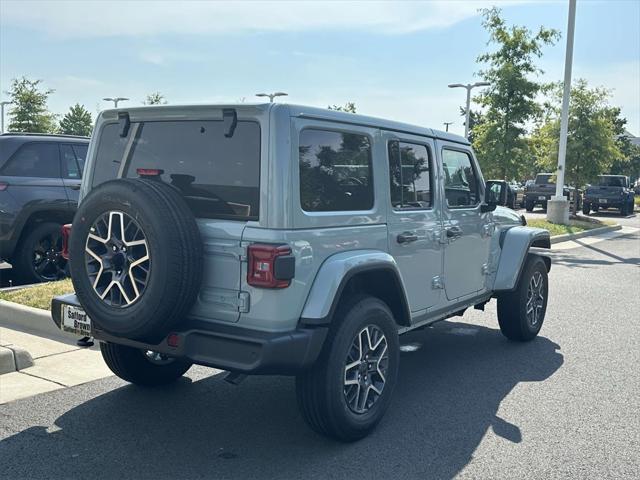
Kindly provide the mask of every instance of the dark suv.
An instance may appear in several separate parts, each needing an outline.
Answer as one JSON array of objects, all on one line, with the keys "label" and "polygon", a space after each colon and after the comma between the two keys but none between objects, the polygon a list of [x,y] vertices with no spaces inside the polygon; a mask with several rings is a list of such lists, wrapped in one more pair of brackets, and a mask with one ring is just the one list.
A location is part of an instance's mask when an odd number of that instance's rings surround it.
[{"label": "dark suv", "polygon": [[89,142],[89,138],[72,136],[14,133],[0,134],[0,258],[12,264],[12,277],[19,282],[29,283],[54,280],[64,276],[66,262],[61,256],[61,225],[71,222],[77,206],[81,178]]},{"label": "dark suv", "polygon": [[597,184],[588,186],[586,190],[585,198],[583,206],[583,213],[587,216],[591,211],[598,212],[600,209],[613,208],[619,209],[621,214],[625,216],[633,213],[634,205],[634,192],[630,185],[629,177],[621,175],[599,175]]}]

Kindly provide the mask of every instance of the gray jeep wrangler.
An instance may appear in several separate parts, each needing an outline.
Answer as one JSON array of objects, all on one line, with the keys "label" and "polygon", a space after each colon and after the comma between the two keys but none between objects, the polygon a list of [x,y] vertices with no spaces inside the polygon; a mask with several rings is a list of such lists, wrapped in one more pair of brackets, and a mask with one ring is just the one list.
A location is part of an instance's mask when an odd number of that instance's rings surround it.
[{"label": "gray jeep wrangler", "polygon": [[490,199],[470,144],[462,137],[434,130],[347,113],[283,104],[252,105],[240,104],[224,106],[171,106],[108,110],[99,115],[89,149],[80,204],[67,240],[75,294],[53,299],[53,319],[62,330],[97,338],[105,361],[116,376],[138,385],[159,385],[177,380],[194,364],[226,369],[235,383],[248,374],[295,375],[298,404],[305,420],[316,432],[349,442],[365,436],[377,425],[388,407],[398,375],[401,334],[462,313],[469,307],[481,308],[492,298],[497,298],[500,330],[510,340],[529,341],[538,334],[546,313],[550,259],[529,250],[533,247],[550,248],[549,232],[524,226],[524,219]]}]

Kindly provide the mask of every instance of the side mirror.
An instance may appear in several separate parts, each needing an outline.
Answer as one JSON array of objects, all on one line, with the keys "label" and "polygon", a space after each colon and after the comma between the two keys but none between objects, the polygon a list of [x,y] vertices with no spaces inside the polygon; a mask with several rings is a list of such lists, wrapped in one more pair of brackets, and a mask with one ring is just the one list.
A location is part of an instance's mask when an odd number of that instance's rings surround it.
[{"label": "side mirror", "polygon": [[505,188],[501,184],[494,182],[487,182],[485,186],[485,201],[481,204],[480,209],[482,213],[485,213],[494,211],[499,203],[502,192]]}]

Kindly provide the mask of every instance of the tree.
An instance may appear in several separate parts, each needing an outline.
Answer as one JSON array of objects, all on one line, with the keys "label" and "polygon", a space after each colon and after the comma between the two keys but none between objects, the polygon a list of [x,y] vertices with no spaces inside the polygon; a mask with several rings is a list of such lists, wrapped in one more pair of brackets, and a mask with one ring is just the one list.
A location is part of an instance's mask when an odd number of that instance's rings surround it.
[{"label": "tree", "polygon": [[338,106],[334,104],[333,106],[328,106],[327,108],[331,110],[341,111],[351,113],[356,113],[356,106],[354,102],[346,102],[344,106]]},{"label": "tree", "polygon": [[77,104],[74,106],[70,107],[69,112],[65,114],[60,123],[59,127],[60,133],[72,135],[89,136],[91,135],[93,122],[91,114],[83,105]]},{"label": "tree", "polygon": [[9,120],[8,131],[32,133],[54,133],[56,130],[55,115],[48,111],[47,103],[48,97],[54,90],[41,88],[42,80],[29,80],[26,76],[12,80],[10,90],[6,92],[9,96],[12,102],[11,109],[9,113]]},{"label": "tree", "polygon": [[[620,109],[612,107],[607,103],[611,93],[602,88],[589,88],[585,79],[579,79],[572,85],[569,111],[565,174],[566,182],[578,188],[593,180],[600,174],[607,173],[614,162],[624,157],[620,148],[619,135],[620,130],[624,131],[626,120],[620,117]],[[562,94],[562,83],[554,85],[543,123],[535,129],[532,139],[540,166],[550,171],[555,171],[557,164]]]},{"label": "tree", "polygon": [[530,77],[543,73],[534,62],[542,56],[542,46],[554,44],[560,34],[555,30],[541,27],[535,33],[523,26],[507,26],[500,10],[495,8],[483,9],[483,26],[489,33],[489,44],[495,44],[497,49],[479,56],[478,61],[487,65],[487,69],[479,71],[479,77],[491,84],[474,99],[484,110],[483,121],[475,127],[473,144],[484,170],[490,176],[507,179],[519,176],[522,172],[522,160],[528,156],[528,143],[524,137],[527,132],[526,125],[539,115],[539,107],[535,99],[542,86]]},{"label": "tree", "polygon": [[143,102],[144,105],[163,105],[167,104],[167,102],[165,96],[159,92],[154,92],[152,93],[147,95],[145,100]]}]

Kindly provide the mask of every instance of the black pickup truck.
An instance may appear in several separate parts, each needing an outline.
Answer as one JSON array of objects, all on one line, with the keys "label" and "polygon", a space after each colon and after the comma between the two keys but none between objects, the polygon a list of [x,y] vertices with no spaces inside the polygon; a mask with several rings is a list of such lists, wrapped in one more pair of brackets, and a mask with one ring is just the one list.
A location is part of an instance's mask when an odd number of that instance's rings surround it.
[{"label": "black pickup truck", "polygon": [[[555,193],[556,189],[556,175],[551,173],[539,173],[533,183],[528,182],[525,188],[525,207],[528,212],[533,211],[534,207],[539,205],[546,211],[547,203]],[[565,185],[563,188],[563,195],[572,202],[575,200],[575,195],[578,195],[578,209],[582,207],[581,191]]]},{"label": "black pickup truck", "polygon": [[620,175],[600,175],[597,184],[588,186],[585,193],[583,208],[583,213],[587,216],[591,211],[598,212],[600,209],[613,208],[619,209],[621,214],[625,216],[633,213],[634,203],[634,192],[630,185],[629,177]]}]

